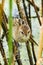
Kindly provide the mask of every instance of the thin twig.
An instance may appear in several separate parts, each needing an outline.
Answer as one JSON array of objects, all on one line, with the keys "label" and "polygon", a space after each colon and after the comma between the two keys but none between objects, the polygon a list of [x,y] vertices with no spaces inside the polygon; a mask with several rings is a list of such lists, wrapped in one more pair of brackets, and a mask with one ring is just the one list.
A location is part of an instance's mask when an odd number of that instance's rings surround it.
[{"label": "thin twig", "polygon": [[[33,1],[32,3],[30,0],[27,0],[30,4],[34,7]],[[39,8],[36,4],[35,6],[37,10],[38,12],[39,10]]]},{"label": "thin twig", "polygon": [[4,61],[4,65],[8,65],[8,64],[5,53],[3,47],[1,39],[0,42],[0,50]]},{"label": "thin twig", "polygon": [[[39,15],[36,7],[34,1],[32,1],[32,2],[34,6],[35,11],[39,21],[40,26],[41,24],[41,23]],[[28,0],[27,0],[28,2],[30,1]]]}]

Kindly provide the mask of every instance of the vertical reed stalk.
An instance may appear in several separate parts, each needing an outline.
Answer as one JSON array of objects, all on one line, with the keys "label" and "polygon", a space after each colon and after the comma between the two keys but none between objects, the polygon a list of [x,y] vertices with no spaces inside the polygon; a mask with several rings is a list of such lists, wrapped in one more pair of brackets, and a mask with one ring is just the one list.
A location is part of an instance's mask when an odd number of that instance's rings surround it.
[{"label": "vertical reed stalk", "polygon": [[13,54],[12,56],[13,50],[11,49],[13,49],[12,45],[13,47],[12,42],[12,0],[9,0],[9,23],[8,21],[9,25],[9,30],[8,41],[9,53],[9,60],[8,65],[11,65],[12,59],[12,58]]}]

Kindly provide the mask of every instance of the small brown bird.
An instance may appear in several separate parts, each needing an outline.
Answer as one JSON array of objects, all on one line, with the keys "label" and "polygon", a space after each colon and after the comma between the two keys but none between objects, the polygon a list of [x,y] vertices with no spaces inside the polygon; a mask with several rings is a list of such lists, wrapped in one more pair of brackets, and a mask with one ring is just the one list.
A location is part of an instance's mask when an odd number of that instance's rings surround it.
[{"label": "small brown bird", "polygon": [[18,18],[15,19],[14,17],[13,24],[13,38],[18,42],[25,42],[30,38],[30,34],[31,34],[30,28],[27,22],[21,19],[16,19]]}]

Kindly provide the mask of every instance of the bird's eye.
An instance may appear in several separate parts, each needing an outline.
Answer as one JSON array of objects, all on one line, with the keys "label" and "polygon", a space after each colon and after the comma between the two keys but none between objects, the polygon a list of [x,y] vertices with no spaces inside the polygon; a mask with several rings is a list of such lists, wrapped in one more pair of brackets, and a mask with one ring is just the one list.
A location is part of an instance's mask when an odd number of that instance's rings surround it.
[{"label": "bird's eye", "polygon": [[21,31],[22,35],[23,34],[25,33]]},{"label": "bird's eye", "polygon": [[20,25],[21,25],[20,21],[19,24]]},{"label": "bird's eye", "polygon": [[30,33],[30,31],[27,32]]},{"label": "bird's eye", "polygon": [[24,21],[22,21],[22,24],[24,24]]},{"label": "bird's eye", "polygon": [[29,31],[28,32],[29,34]]}]

